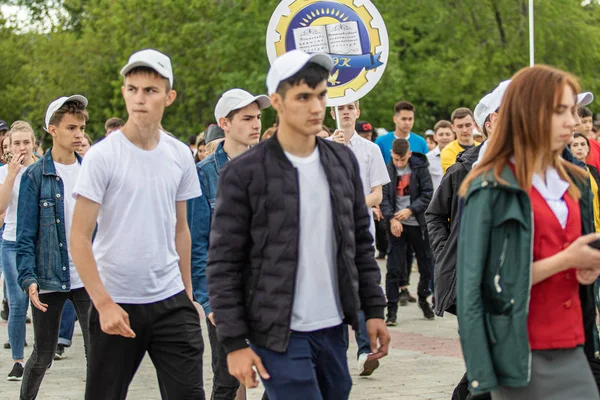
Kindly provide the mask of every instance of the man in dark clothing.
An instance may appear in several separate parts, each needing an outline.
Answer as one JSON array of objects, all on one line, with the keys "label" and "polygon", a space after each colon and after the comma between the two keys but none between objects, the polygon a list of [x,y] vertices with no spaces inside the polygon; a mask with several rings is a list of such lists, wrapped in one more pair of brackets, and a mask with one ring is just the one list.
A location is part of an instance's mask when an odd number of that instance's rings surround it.
[{"label": "man in dark clothing", "polygon": [[256,387],[256,366],[270,399],[303,400],[320,398],[347,399],[352,385],[346,358],[347,346],[344,322],[358,329],[358,311],[361,307],[365,315],[373,356],[379,358],[387,355],[389,338],[383,319],[385,300],[380,284],[380,271],[374,258],[373,239],[369,231],[370,220],[366,205],[357,161],[350,148],[318,137],[326,111],[327,77],[333,66],[333,60],[326,54],[308,54],[294,49],[275,60],[267,76],[267,84],[272,104],[279,116],[279,132],[226,164],[221,171],[218,187],[206,269],[209,297],[220,341],[226,353],[229,372],[248,388]]},{"label": "man in dark clothing", "polygon": [[435,271],[434,275],[435,287],[435,313],[441,317],[446,310],[456,316],[456,265],[458,236],[459,232],[458,223],[459,197],[457,193],[464,179],[471,170],[483,146],[476,146],[458,154],[455,165],[450,166],[443,178],[439,188],[434,195],[425,214],[431,246],[435,259]]},{"label": "man in dark clothing", "polygon": [[392,159],[388,165],[388,171],[391,182],[384,186],[381,208],[383,214],[390,227],[390,250],[387,261],[386,288],[388,311],[386,322],[388,326],[396,326],[398,301],[404,305],[408,302],[407,293],[409,266],[406,261],[407,244],[411,245],[416,255],[420,276],[418,287],[418,303],[426,319],[434,319],[434,314],[427,300],[431,292],[430,288],[433,275],[433,257],[429,242],[424,214],[433,194],[433,184],[428,168],[429,164],[426,156],[420,153],[412,153],[409,148],[409,142],[405,139],[395,139],[392,145]]},{"label": "man in dark clothing", "polygon": [[[460,200],[458,193],[461,184],[476,162],[483,157],[488,144],[485,142],[480,145],[462,152],[457,157],[456,163],[449,167],[425,214],[432,247],[435,257],[435,311],[438,316],[442,316],[446,311],[456,315],[456,273],[457,249],[459,230],[459,206]],[[497,115],[504,93],[511,81],[507,80],[500,83],[496,89],[482,98],[475,110],[475,121],[480,126],[487,137],[492,136]],[[489,394],[474,396],[468,391],[469,383],[466,372],[455,389],[451,399],[455,400],[476,399],[486,400],[491,398]]]}]

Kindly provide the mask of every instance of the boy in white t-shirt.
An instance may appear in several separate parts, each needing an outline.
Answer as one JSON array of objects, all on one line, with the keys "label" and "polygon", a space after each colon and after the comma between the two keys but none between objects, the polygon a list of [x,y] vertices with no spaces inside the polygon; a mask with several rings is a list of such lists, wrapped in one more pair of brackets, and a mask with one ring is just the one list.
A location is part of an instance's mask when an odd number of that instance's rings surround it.
[{"label": "boy in white t-shirt", "polygon": [[78,275],[69,252],[68,244],[75,201],[71,195],[81,167],[81,159],[76,151],[80,148],[88,115],[86,108],[88,101],[84,96],[75,95],[54,100],[48,107],[45,120],[45,128],[53,139],[53,146],[49,152],[24,172],[19,191],[17,215],[16,260],[19,286],[27,293],[32,304],[35,343],[33,352],[26,364],[21,389],[21,398],[28,399],[36,397],[46,371],[52,363],[57,345],[62,311],[67,299],[72,301],[81,326],[86,351],[88,347],[88,315],[90,299]]},{"label": "boy in white t-shirt", "polygon": [[[186,201],[201,195],[200,187],[191,153],[185,144],[165,133],[160,127],[164,109],[175,101],[176,93],[172,88],[173,76],[170,58],[154,49],[135,52],[121,72],[125,79],[122,89],[129,117],[124,127],[90,149],[86,156],[74,193],[77,198],[72,228],[71,247],[75,264],[93,303],[90,315],[90,343],[85,399],[125,399],[129,384],[147,351],[156,367],[163,398],[176,399],[204,399],[202,372],[203,343],[197,304],[193,304],[190,271],[191,239],[186,217]],[[92,239],[97,220],[98,226],[92,249]]]},{"label": "boy in white t-shirt", "polygon": [[[372,215],[372,208],[379,206],[382,200],[382,186],[390,182],[385,162],[378,146],[374,143],[360,136],[356,130],[356,122],[360,115],[360,104],[358,100],[338,107],[339,124],[340,128],[331,138],[337,142],[348,146],[352,151],[358,162],[365,200],[370,218],[370,226],[369,230],[374,240],[375,237],[375,222]],[[379,361],[371,355],[370,342],[367,334],[364,314],[359,311],[359,330],[354,332],[359,349],[357,353],[359,376],[370,376],[379,365]],[[335,111],[332,107],[331,112],[332,119],[336,119]]]}]

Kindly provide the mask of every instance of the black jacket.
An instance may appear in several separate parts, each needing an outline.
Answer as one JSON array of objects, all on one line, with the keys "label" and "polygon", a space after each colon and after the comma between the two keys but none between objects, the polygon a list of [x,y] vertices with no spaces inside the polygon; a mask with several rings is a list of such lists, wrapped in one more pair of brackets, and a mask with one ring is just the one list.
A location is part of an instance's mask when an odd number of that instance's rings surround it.
[{"label": "black jacket", "polygon": [[[299,220],[299,184],[297,171],[285,155],[276,135],[232,160],[222,169],[219,180],[206,269],[210,302],[218,329],[219,338],[228,353],[247,346],[246,339],[258,346],[283,353],[288,347],[298,258]],[[383,318],[386,301],[380,285],[380,270],[374,258],[373,240],[369,230],[370,220],[365,201],[357,162],[351,150],[342,145],[317,138],[321,161],[330,186],[334,228],[337,244],[337,268],[340,300],[346,323],[358,329],[358,312],[361,307],[367,318]]]},{"label": "black jacket", "polygon": [[473,164],[478,158],[482,146],[476,146],[459,154],[455,164],[448,168],[425,214],[431,247],[435,258],[435,268],[434,272],[435,312],[439,317],[446,311],[456,314],[456,273],[457,251],[459,229],[459,202],[458,191],[463,181],[472,168]]},{"label": "black jacket", "polygon": [[[407,208],[410,209],[422,228],[426,230],[426,223],[424,214],[431,200],[434,191],[431,176],[428,169],[429,165],[427,158],[424,154],[413,152],[409,160],[409,165],[411,169],[410,192],[411,205]],[[387,221],[393,219],[395,213],[398,212],[396,203],[397,171],[392,161],[390,161],[387,166],[390,182],[383,186],[383,197],[380,206],[382,213]]]}]

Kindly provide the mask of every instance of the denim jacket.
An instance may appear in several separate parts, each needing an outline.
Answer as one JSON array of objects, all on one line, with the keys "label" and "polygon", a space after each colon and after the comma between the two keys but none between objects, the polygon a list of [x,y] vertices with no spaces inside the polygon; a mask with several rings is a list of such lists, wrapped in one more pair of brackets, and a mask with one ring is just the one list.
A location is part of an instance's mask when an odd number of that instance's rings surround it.
[{"label": "denim jacket", "polygon": [[[57,174],[51,152],[49,150],[45,155],[27,169],[22,176],[18,202],[17,217],[16,261],[18,273],[18,282],[21,288],[27,293],[30,285],[35,282],[41,290],[47,290],[65,292],[70,290],[70,278],[68,248],[68,239],[66,235],[64,211],[64,187],[62,179]],[[77,162],[81,163],[81,157],[76,153]]]},{"label": "denim jacket", "polygon": [[215,152],[197,164],[197,170],[202,192],[201,196],[188,201],[188,211],[187,216],[192,239],[191,272],[193,294],[196,301],[201,304],[207,316],[211,313],[208,294],[206,275],[206,269],[210,229],[215,205],[218,179],[220,171],[228,161],[228,157],[223,148],[223,142],[218,145]]}]

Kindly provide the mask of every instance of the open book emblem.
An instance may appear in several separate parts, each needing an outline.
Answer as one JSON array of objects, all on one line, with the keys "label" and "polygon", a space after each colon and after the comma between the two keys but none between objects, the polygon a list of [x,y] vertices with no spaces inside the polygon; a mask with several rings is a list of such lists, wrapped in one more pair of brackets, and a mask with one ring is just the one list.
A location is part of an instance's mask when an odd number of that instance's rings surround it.
[{"label": "open book emblem", "polygon": [[381,78],[387,62],[389,51],[387,32],[383,19],[373,4],[367,0],[363,1],[361,6],[355,6],[353,0],[283,0],[273,14],[267,32],[267,51],[271,62],[280,55],[295,48],[310,53],[328,53],[333,59],[335,67],[328,81],[328,106],[341,105],[357,100],[367,94]]}]

